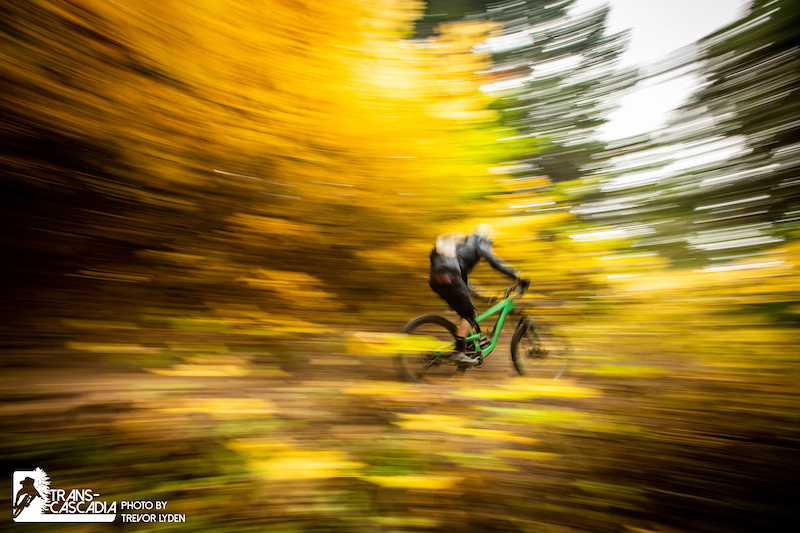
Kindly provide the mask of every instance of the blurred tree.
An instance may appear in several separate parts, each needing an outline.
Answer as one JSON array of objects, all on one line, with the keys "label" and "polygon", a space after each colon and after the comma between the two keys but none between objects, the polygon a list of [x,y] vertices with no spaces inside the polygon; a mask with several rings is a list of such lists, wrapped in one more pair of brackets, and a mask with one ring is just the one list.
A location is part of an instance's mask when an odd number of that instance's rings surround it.
[{"label": "blurred tree", "polygon": [[498,81],[487,88],[502,98],[496,105],[502,110],[504,123],[525,135],[541,138],[540,151],[521,160],[556,182],[573,180],[602,172],[606,159],[605,144],[597,138],[597,128],[605,122],[618,96],[635,82],[635,72],[631,70],[617,71],[614,66],[625,45],[625,34],[606,35],[607,7],[578,15],[572,13],[574,1],[539,1],[497,3],[491,16],[503,24],[504,32],[489,43],[495,58],[494,75]]},{"label": "blurred tree", "polygon": [[419,30],[422,35],[433,33],[437,20],[488,19],[501,24],[489,40],[476,48],[492,53],[494,63],[491,69],[492,82],[482,89],[497,99],[493,107],[501,112],[502,123],[517,135],[538,139],[540,147],[533,153],[519,155],[519,160],[535,171],[547,175],[554,183],[594,175],[606,167],[605,143],[596,138],[597,128],[603,124],[622,92],[637,80],[634,70],[615,70],[614,66],[625,45],[625,34],[606,35],[607,7],[575,15],[575,0],[475,1],[431,0]]},{"label": "blurred tree", "polygon": [[440,25],[448,23],[473,19],[481,19],[495,1],[491,0],[426,0],[424,12],[420,18],[416,20],[414,33],[417,38],[427,38],[436,34]]},{"label": "blurred tree", "polygon": [[[221,312],[233,303],[301,316],[338,307],[331,295],[355,302],[394,282],[396,291],[421,284],[398,274],[426,265],[427,247],[441,221],[475,211],[474,203],[497,188],[486,169],[506,148],[494,142],[496,117],[478,88],[487,57],[471,52],[489,29],[484,23],[449,25],[434,42],[422,44],[405,40],[422,5],[412,1],[330,3],[322,0],[218,3],[170,2],[166,3],[41,0],[2,6],[0,92],[4,203],[4,292],[13,311],[5,323],[16,330],[58,328],[60,318],[77,316],[108,317],[110,308],[128,318],[148,309]],[[395,256],[393,269],[368,255],[407,241],[405,253]]]},{"label": "blurred tree", "polygon": [[[763,224],[765,236],[782,239],[798,227],[800,216],[800,156],[797,149],[800,138],[797,122],[800,117],[800,51],[796,45],[800,36],[800,3],[792,0],[754,0],[742,19],[706,38],[701,43],[707,50],[701,72],[706,82],[686,110],[689,117],[708,113],[715,124],[715,133],[727,139],[741,140],[742,150],[717,172],[698,172],[703,193],[694,199],[695,209],[704,212],[703,220],[697,221],[699,229],[706,233],[738,230]],[[756,248],[770,242],[752,242]],[[713,197],[713,205],[709,207],[708,196]]]},{"label": "blurred tree", "polygon": [[679,266],[713,266],[748,257],[756,257],[790,237],[800,219],[798,180],[797,121],[800,111],[798,92],[800,85],[800,57],[796,45],[799,30],[797,1],[754,1],[741,19],[698,42],[699,55],[682,53],[655,69],[655,76],[694,73],[702,80],[698,90],[676,115],[666,129],[651,139],[628,139],[609,152],[624,161],[617,170],[617,177],[604,185],[603,190],[578,210],[580,215],[593,223],[645,228],[638,237],[638,245],[663,252]]}]

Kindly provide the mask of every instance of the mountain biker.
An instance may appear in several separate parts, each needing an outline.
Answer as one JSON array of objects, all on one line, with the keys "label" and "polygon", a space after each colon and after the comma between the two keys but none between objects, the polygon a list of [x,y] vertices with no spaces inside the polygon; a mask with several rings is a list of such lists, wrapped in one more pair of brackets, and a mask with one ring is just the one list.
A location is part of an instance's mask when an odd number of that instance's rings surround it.
[{"label": "mountain biker", "polygon": [[437,238],[436,245],[431,252],[430,287],[456,311],[461,318],[456,335],[455,351],[450,360],[459,365],[471,366],[478,363],[479,359],[471,357],[464,353],[466,349],[465,337],[469,334],[471,326],[480,331],[475,319],[478,313],[470,294],[471,290],[468,280],[468,275],[483,257],[496,270],[514,279],[524,288],[531,284],[529,280],[521,278],[518,272],[498,258],[492,251],[494,230],[486,224],[479,224],[475,232],[467,236],[457,233],[444,234]]},{"label": "mountain biker", "polygon": [[19,483],[23,487],[17,492],[14,505],[15,516],[19,514],[24,508],[28,507],[33,499],[37,497],[41,497],[40,493],[37,490],[34,485],[35,481],[31,477],[27,477]]}]

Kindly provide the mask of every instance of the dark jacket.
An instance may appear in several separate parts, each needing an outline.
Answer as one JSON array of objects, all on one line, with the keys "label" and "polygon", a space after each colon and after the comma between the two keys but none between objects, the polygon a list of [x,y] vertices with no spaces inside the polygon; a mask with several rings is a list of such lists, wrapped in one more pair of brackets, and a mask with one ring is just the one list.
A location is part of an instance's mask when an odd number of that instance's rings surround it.
[{"label": "dark jacket", "polygon": [[447,272],[457,274],[467,283],[468,274],[475,268],[483,257],[494,269],[514,279],[519,279],[519,273],[492,253],[492,242],[476,233],[465,238],[456,248],[456,257],[445,257],[438,254],[435,247],[430,253],[431,265],[431,275]]}]

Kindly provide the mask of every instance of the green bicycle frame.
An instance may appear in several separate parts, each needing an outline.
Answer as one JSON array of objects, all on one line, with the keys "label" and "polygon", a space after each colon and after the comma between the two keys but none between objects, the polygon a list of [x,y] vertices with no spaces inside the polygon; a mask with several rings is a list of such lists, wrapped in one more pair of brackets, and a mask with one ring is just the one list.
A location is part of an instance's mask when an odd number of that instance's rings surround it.
[{"label": "green bicycle frame", "polygon": [[495,314],[500,313],[495,325],[490,342],[486,347],[481,347],[478,341],[484,333],[473,333],[465,338],[466,343],[473,341],[477,351],[483,359],[490,354],[497,345],[500,333],[507,317],[516,306],[515,302],[512,298],[508,297],[478,316],[475,320],[479,323],[485,319]]}]

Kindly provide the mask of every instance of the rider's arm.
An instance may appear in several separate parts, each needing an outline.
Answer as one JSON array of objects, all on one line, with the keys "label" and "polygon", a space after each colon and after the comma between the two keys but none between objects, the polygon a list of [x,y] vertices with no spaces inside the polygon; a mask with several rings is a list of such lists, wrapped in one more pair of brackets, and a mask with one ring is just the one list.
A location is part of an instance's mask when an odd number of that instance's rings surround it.
[{"label": "rider's arm", "polygon": [[489,241],[483,241],[478,244],[478,250],[481,256],[486,259],[489,264],[496,270],[514,279],[519,280],[521,274],[494,254]]},{"label": "rider's arm", "polygon": [[488,296],[485,296],[486,293],[483,287],[477,285],[470,281],[467,281],[467,288],[471,295],[477,297],[481,298],[485,298]]}]

